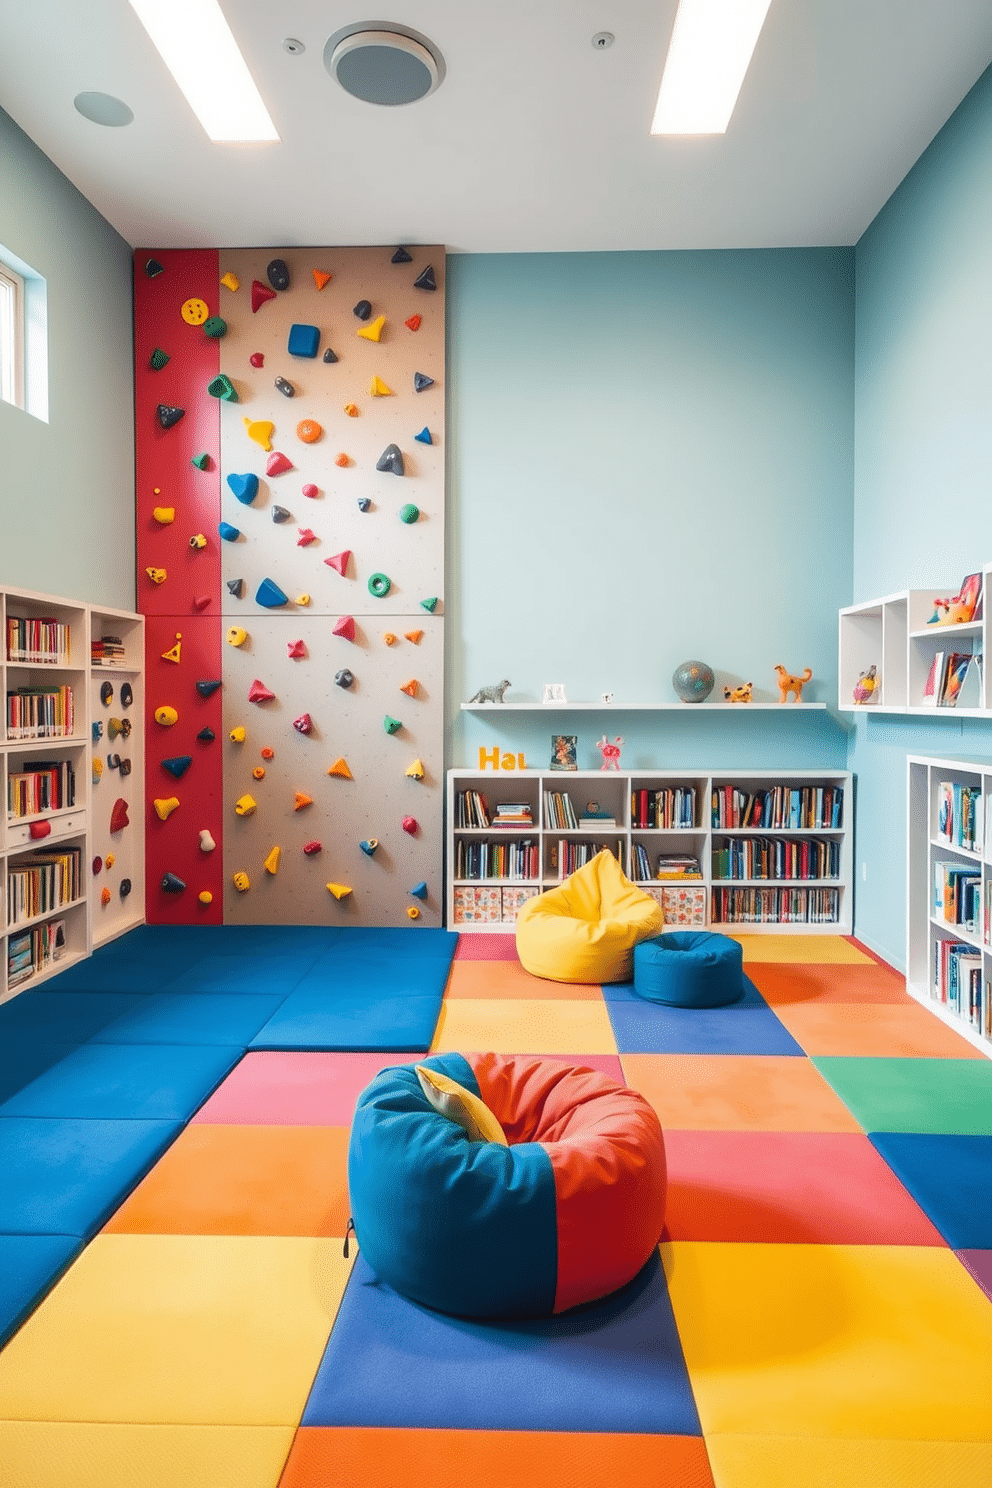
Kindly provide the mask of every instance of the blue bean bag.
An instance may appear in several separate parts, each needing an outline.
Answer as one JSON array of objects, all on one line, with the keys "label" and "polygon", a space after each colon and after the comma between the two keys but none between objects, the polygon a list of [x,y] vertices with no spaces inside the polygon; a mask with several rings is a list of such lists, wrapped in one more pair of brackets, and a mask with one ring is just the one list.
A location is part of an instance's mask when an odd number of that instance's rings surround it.
[{"label": "blue bean bag", "polygon": [[737,1002],[744,996],[745,986],[742,966],[743,954],[739,942],[721,934],[704,931],[674,931],[642,942],[634,948],[634,992],[644,999],[665,1005],[695,1008],[712,1008]]}]

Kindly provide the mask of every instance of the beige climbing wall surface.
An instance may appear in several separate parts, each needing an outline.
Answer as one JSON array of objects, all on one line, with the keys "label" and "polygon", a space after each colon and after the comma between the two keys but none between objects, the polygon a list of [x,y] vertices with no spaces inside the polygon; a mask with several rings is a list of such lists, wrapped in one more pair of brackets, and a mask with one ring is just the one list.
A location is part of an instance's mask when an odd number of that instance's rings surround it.
[{"label": "beige climbing wall surface", "polygon": [[[414,908],[418,924],[439,925],[442,916],[444,448],[444,250],[409,248],[410,262],[393,263],[391,248],[233,250],[219,253],[220,313],[229,328],[220,343],[220,372],[229,378],[238,400],[221,399],[221,518],[241,535],[221,543],[224,707],[224,920],[229,923],[408,924]],[[259,287],[269,293],[273,259],[284,263],[289,285],[262,302]],[[256,682],[274,697],[249,701]],[[238,646],[225,638],[233,627],[247,633]],[[235,807],[246,795],[256,804],[245,815]],[[239,893],[234,875],[245,874],[251,887]],[[354,677],[347,688],[335,680],[345,671]],[[336,898],[327,883],[352,891]],[[244,727],[242,743],[228,736]]]}]

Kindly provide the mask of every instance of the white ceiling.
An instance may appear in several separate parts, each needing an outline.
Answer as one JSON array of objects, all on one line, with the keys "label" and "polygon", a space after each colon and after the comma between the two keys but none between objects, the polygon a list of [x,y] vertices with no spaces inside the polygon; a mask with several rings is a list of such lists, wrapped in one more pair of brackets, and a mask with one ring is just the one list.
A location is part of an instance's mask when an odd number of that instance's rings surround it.
[{"label": "white ceiling", "polygon": [[[444,56],[448,74],[436,94],[410,107],[378,108],[350,98],[325,72],[321,56],[326,37],[349,23],[384,18],[341,0],[221,0],[282,139],[264,147],[210,144],[125,0],[0,0],[0,104],[133,246],[209,246],[444,242],[452,251],[487,252],[831,245],[853,243],[992,59],[992,4],[987,0],[774,0],[729,131],[723,138],[651,139],[648,131],[677,0],[388,0],[385,17],[430,36]],[[136,118],[127,128],[100,128],[76,114],[71,101],[81,91],[103,91],[127,101]],[[594,52],[590,38],[603,29],[616,34],[607,52]],[[281,48],[286,35],[305,42],[305,55],[293,57]]]}]

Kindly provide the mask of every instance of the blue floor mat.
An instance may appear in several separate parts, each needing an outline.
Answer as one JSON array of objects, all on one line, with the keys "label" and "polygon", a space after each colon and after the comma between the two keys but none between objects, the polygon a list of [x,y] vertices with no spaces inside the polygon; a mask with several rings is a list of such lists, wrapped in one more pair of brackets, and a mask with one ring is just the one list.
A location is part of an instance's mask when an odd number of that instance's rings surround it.
[{"label": "blue floor mat", "polygon": [[869,1133],[869,1140],[953,1249],[992,1249],[992,1136],[897,1133]]},{"label": "blue floor mat", "polygon": [[56,1065],[79,1046],[80,1040],[69,1043],[54,1043],[47,1038],[31,1031],[3,1030],[0,1034],[0,1106],[27,1085]]},{"label": "blue floor mat", "polygon": [[187,1121],[242,1056],[242,1046],[110,1045],[87,1044],[72,1051],[59,1063],[0,1105],[0,1116],[12,1115],[57,1118],[121,1120],[126,1119]]},{"label": "blue floor mat", "polygon": [[83,1241],[73,1236],[57,1235],[0,1235],[0,1348],[4,1345],[60,1277],[83,1247]]},{"label": "blue floor mat", "polygon": [[337,995],[326,991],[298,991],[291,994],[251,1042],[250,1048],[268,1050],[313,1050],[336,1051],[361,1050],[381,1052],[424,1052],[429,1048],[440,1011],[441,996],[406,995],[394,998],[384,997],[369,990],[360,994]]},{"label": "blue floor mat", "polygon": [[0,1007],[0,1050],[4,1049],[8,1037],[19,1033],[22,1037],[33,1036],[40,1042],[84,1043],[144,1000],[141,995],[76,991],[55,992],[40,990],[24,992]]},{"label": "blue floor mat", "polygon": [[334,997],[360,995],[369,998],[371,989],[391,999],[406,996],[435,996],[440,1000],[446,987],[452,958],[444,956],[406,958],[394,951],[354,950],[346,946],[323,955],[312,967],[307,978],[307,987],[299,990],[326,990]]},{"label": "blue floor mat", "polygon": [[182,969],[154,990],[168,995],[209,993],[218,994],[260,994],[285,997],[310,976],[317,956],[298,952],[281,952],[274,949],[241,954],[215,953],[203,957],[190,967]]},{"label": "blue floor mat", "polygon": [[205,993],[200,994],[166,993],[134,997],[131,1006],[93,1036],[89,1042],[95,1044],[239,1045],[244,1048],[272,1016],[284,1000],[281,996]]},{"label": "blue floor mat", "polygon": [[646,1001],[636,996],[631,1000],[608,1000],[607,1007],[620,1053],[671,1053],[805,1056],[805,1052],[749,982],[745,998],[736,1004],[713,1009],[669,1007]]}]

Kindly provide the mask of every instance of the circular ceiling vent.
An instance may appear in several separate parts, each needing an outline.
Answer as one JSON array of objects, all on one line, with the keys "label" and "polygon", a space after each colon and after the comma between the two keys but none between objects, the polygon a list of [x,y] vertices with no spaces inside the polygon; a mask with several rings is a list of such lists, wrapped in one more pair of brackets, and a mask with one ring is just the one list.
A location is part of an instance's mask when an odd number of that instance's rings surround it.
[{"label": "circular ceiling vent", "polygon": [[428,38],[409,28],[389,22],[374,21],[348,26],[329,37],[323,52],[324,65],[331,76],[352,96],[376,105],[394,106],[412,103],[431,94],[443,80],[445,69],[442,55]]}]

